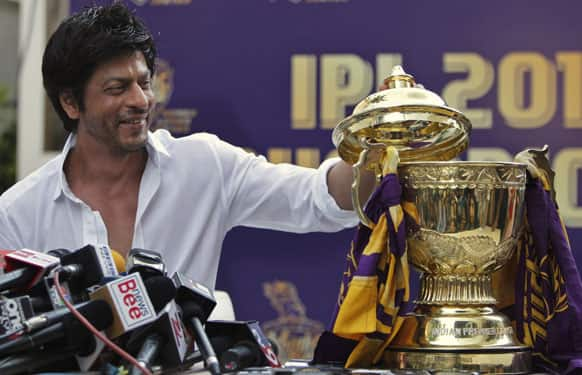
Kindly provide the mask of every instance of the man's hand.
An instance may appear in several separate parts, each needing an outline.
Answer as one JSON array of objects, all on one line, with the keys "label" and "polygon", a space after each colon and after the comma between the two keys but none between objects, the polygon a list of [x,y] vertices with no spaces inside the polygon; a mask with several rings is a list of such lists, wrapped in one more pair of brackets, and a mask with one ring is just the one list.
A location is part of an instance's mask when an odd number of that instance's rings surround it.
[{"label": "man's hand", "polygon": [[528,172],[529,172],[532,178],[540,180],[546,190],[551,192],[552,198],[556,203],[554,183],[555,173],[551,168],[548,157],[549,149],[548,145],[544,145],[542,149],[529,148],[522,151],[515,155],[514,161],[517,162],[526,164]]},{"label": "man's hand", "polygon": [[[331,168],[327,176],[328,188],[329,192],[334,198],[339,207],[345,210],[354,210],[351,195],[351,187],[354,180],[353,166],[342,160]],[[366,202],[373,191],[377,183],[375,173],[367,168],[361,168],[360,181],[359,198],[360,202]],[[385,152],[384,147],[370,147],[365,165],[378,165],[381,167],[383,162],[382,158]],[[379,87],[378,92],[386,89],[389,87],[384,83]]]}]

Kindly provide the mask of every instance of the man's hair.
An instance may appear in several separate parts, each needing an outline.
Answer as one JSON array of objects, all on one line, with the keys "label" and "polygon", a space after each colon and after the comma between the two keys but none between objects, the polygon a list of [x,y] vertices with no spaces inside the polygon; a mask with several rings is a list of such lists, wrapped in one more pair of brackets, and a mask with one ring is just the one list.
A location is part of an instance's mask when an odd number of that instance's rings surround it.
[{"label": "man's hair", "polygon": [[117,2],[109,6],[99,6],[88,8],[65,19],[50,38],[48,42],[43,56],[42,69],[44,87],[56,111],[63,122],[65,129],[72,131],[76,131],[78,120],[70,119],[60,104],[59,96],[63,93],[68,93],[76,102],[80,110],[84,110],[84,93],[87,83],[98,66],[114,58],[131,54],[137,51],[142,52],[150,72],[153,76],[155,68],[156,49],[152,35],[140,18],[136,17],[122,2]]}]

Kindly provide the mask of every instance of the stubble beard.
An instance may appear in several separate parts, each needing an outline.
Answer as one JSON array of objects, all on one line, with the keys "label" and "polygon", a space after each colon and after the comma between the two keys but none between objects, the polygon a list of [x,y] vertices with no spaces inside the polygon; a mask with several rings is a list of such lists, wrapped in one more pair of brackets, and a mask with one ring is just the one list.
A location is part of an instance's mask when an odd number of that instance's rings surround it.
[{"label": "stubble beard", "polygon": [[119,131],[119,125],[117,128],[118,130],[116,140],[116,145],[113,147],[117,148],[120,153],[124,153],[128,154],[142,150],[146,147],[147,142],[149,125],[149,120],[147,126],[137,134],[133,135],[129,139],[130,142],[124,142]]},{"label": "stubble beard", "polygon": [[[88,135],[100,144],[107,146],[107,147],[113,155],[124,156],[144,149],[147,143],[148,131],[151,125],[148,118],[146,128],[129,135],[128,137],[122,137],[122,132],[119,123],[117,122],[113,125],[108,125],[100,129],[94,126],[87,126],[86,129]],[[125,138],[128,141],[124,141]]]}]

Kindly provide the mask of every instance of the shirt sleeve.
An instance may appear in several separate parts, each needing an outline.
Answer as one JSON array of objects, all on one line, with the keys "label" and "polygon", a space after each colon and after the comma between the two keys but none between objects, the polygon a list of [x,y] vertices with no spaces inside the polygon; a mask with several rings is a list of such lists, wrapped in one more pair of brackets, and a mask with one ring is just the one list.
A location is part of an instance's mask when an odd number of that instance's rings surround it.
[{"label": "shirt sleeve", "polygon": [[238,225],[300,233],[319,231],[331,232],[355,226],[359,220],[354,211],[342,210],[328,192],[327,177],[330,168],[338,162],[338,158],[326,160],[318,169],[302,167],[285,163],[279,164],[270,163],[262,156],[256,156],[214,137],[213,150],[218,161],[228,212],[228,229]]}]

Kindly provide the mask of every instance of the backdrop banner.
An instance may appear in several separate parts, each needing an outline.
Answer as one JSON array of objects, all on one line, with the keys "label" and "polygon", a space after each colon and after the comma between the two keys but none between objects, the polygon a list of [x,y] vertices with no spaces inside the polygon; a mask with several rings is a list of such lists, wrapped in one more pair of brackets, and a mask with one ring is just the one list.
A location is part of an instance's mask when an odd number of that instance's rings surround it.
[{"label": "backdrop banner", "polygon": [[[160,61],[156,89],[161,111],[155,126],[167,128],[177,136],[202,131],[214,133],[227,141],[265,155],[269,160],[315,167],[334,152],[330,132],[361,99],[374,92],[395,64],[400,64],[424,86],[442,96],[448,105],[465,113],[473,123],[470,148],[461,158],[469,160],[511,160],[514,154],[526,148],[549,144],[561,215],[565,221],[579,267],[582,263],[582,208],[580,187],[582,164],[582,44],[581,2],[555,3],[531,0],[466,2],[452,0],[396,2],[379,0],[135,0],[126,2],[148,23],[158,43]],[[345,257],[354,229],[335,234],[297,235],[241,228],[229,232],[225,245],[216,287],[230,292],[238,319],[260,319],[268,335],[278,338],[283,347],[282,357],[310,357],[314,340],[331,317],[345,264]],[[73,12],[96,1],[71,0]]]}]

